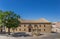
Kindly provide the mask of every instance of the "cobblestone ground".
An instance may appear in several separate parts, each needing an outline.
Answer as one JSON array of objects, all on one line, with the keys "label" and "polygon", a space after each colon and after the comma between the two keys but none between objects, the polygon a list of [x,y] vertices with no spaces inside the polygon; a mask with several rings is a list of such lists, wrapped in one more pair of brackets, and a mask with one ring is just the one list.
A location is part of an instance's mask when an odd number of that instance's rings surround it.
[{"label": "cobblestone ground", "polygon": [[37,36],[33,37],[17,37],[5,36],[1,36],[0,34],[0,39],[60,39],[60,33],[52,33],[54,34],[50,33],[52,34],[41,35],[43,36],[39,36],[35,37]]}]

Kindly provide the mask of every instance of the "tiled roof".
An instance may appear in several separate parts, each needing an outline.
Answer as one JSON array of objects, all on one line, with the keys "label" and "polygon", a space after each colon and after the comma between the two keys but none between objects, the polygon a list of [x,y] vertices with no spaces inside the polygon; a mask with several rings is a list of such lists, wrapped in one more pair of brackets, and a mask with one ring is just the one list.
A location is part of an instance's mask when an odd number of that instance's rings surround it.
[{"label": "tiled roof", "polygon": [[38,20],[24,20],[20,19],[21,23],[49,23],[49,21],[43,18],[42,18]]},{"label": "tiled roof", "polygon": [[43,18],[42,18],[37,21],[41,22],[49,22],[49,21]]}]

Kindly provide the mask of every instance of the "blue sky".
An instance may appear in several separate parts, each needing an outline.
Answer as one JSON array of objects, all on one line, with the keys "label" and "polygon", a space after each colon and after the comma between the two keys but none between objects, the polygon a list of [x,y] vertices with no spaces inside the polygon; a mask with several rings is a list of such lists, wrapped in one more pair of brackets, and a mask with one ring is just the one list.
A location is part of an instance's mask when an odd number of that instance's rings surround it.
[{"label": "blue sky", "polygon": [[0,0],[0,10],[7,11],[8,10],[9,11],[10,10],[15,12],[15,13],[20,15],[21,17],[21,18],[29,20],[37,20],[41,18],[44,18],[48,20],[53,22],[60,21],[60,0]]}]

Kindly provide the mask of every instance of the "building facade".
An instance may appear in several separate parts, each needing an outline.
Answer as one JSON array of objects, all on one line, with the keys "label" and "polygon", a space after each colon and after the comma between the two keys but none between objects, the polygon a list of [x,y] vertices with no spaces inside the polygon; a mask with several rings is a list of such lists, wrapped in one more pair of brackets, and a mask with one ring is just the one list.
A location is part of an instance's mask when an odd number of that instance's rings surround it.
[{"label": "building facade", "polygon": [[[47,33],[51,33],[52,26],[51,22],[50,22],[43,18],[42,18],[38,20],[22,20],[20,19],[21,22],[19,26],[13,30],[14,29],[9,30],[12,32],[24,32],[33,34],[36,33],[42,33],[40,34]],[[8,29],[6,27],[6,32],[8,32]]]},{"label": "building facade", "polygon": [[56,22],[52,24],[52,31],[55,32],[60,33],[60,22]]}]

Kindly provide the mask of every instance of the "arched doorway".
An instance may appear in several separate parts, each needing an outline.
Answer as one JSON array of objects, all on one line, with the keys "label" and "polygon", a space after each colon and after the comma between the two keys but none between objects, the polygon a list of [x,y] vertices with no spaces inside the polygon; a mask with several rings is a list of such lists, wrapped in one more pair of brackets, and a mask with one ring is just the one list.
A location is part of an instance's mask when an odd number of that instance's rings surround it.
[{"label": "arched doorway", "polygon": [[30,23],[28,27],[28,32],[32,32],[32,27]]},{"label": "arched doorway", "polygon": [[28,31],[31,32],[31,28],[29,28]]}]

